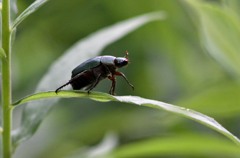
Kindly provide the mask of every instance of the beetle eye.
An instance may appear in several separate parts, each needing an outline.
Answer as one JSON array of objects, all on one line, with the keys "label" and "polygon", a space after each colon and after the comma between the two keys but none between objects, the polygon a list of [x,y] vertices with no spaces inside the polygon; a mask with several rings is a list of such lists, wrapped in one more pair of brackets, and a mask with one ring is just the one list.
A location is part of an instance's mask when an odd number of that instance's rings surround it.
[{"label": "beetle eye", "polygon": [[128,64],[128,60],[125,58],[117,58],[114,60],[115,66],[119,68],[124,66]]}]

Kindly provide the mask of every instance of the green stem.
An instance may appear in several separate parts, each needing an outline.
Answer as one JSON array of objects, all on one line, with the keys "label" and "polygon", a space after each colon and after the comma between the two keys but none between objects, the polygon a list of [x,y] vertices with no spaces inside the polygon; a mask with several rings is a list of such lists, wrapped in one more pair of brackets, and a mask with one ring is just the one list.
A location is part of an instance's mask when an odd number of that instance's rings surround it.
[{"label": "green stem", "polygon": [[6,54],[6,58],[2,58],[2,116],[3,126],[2,141],[3,153],[2,153],[4,158],[11,158],[12,152],[11,131],[12,115],[12,111],[11,100],[12,102],[11,93],[11,41],[10,20],[10,0],[3,0],[2,3],[2,46]]}]

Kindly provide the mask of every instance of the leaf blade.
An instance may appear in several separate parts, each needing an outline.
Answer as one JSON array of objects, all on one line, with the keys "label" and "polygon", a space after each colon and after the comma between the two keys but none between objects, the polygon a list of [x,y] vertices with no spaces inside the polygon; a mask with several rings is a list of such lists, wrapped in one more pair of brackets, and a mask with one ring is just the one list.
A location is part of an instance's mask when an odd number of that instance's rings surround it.
[{"label": "leaf blade", "polygon": [[210,55],[232,75],[238,77],[240,76],[240,69],[239,71],[240,64],[239,60],[240,56],[239,51],[240,47],[238,42],[240,39],[240,30],[238,26],[240,25],[240,21],[236,11],[225,8],[219,5],[214,5],[211,3],[200,1],[195,1],[185,0],[189,5],[197,13],[196,16],[199,20],[199,24],[197,24],[199,29],[200,39],[204,47]]},{"label": "leaf blade", "polygon": [[100,92],[95,92],[91,91],[91,93],[89,93],[85,91],[79,91],[81,90],[73,91],[68,91],[62,90],[56,94],[55,91],[41,92],[31,95],[25,97],[19,100],[12,104],[14,107],[27,103],[38,100],[43,99],[56,98],[60,97],[61,98],[73,98],[77,97],[84,98],[89,98],[91,99],[100,101],[105,102],[115,100],[113,99],[115,98],[108,94]]},{"label": "leaf blade", "polygon": [[[238,146],[232,144],[228,141],[215,137],[207,135],[197,134],[180,134],[175,136],[160,138],[156,138],[156,137],[141,141],[128,144],[121,146],[105,156],[106,157],[147,157],[156,155],[160,156],[172,155],[185,156],[190,157],[194,155],[200,155],[204,157],[207,155],[210,157],[218,157],[221,153],[221,156],[226,157],[230,157],[235,158],[239,157],[240,150]],[[195,143],[193,146],[193,141]]]},{"label": "leaf blade", "polygon": [[98,101],[116,101],[126,103],[130,103],[135,105],[144,106],[152,108],[164,110],[172,113],[180,115],[195,121],[208,127],[224,135],[231,140],[237,144],[240,145],[240,140],[226,129],[219,123],[212,118],[208,116],[193,110],[178,106],[159,101],[155,100],[148,99],[137,96],[114,96],[104,93],[97,92],[93,92],[88,95],[88,93],[83,91],[61,91],[56,96],[55,92],[48,92],[38,93],[34,95],[25,98],[20,102],[18,102],[14,105],[18,105],[21,103],[25,103],[29,101],[39,99],[43,96],[48,96],[44,98],[48,98],[59,97],[66,98],[70,98],[74,97],[81,98],[87,98]]},{"label": "leaf blade", "polygon": [[129,96],[120,96],[118,97],[114,97],[117,99],[124,102],[131,103],[139,105],[143,105],[149,107],[158,109],[162,109],[170,112],[178,114],[196,121],[217,131],[220,133],[221,133],[230,139],[237,144],[240,145],[240,141],[237,137],[232,134],[220,124],[212,118],[208,116],[193,110],[166,103],[154,100],[147,99],[135,96],[134,98],[129,98]]},{"label": "leaf blade", "polygon": [[6,54],[3,48],[0,48],[0,58],[6,58]]},{"label": "leaf blade", "polygon": [[12,25],[12,29],[10,30],[13,30],[24,20],[30,15],[33,13],[43,5],[50,0],[35,0],[32,4],[21,13],[14,21]]}]

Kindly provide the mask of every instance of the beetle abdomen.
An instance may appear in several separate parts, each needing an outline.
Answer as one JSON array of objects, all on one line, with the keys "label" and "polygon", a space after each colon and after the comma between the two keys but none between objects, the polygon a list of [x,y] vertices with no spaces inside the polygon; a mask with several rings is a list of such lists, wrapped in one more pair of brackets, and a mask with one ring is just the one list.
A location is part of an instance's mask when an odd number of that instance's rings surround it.
[{"label": "beetle abdomen", "polygon": [[[92,71],[88,71],[84,72],[78,77],[72,80],[71,83],[70,83],[74,90],[79,90],[85,88],[83,87],[87,87],[93,84],[94,83],[96,79],[95,80],[95,76],[94,76]],[[73,75],[72,77],[74,77]]]}]

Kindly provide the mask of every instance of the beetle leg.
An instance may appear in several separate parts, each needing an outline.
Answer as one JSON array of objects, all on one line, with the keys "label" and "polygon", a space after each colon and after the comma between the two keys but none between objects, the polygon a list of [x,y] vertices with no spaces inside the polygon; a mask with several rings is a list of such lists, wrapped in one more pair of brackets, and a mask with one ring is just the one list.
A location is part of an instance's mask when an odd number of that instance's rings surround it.
[{"label": "beetle leg", "polygon": [[99,74],[96,79],[95,84],[94,82],[91,86],[90,84],[90,87],[87,88],[88,91],[88,95],[92,89],[96,87],[96,86],[99,82],[100,80],[101,74]]},{"label": "beetle leg", "polygon": [[56,89],[55,91],[56,95],[59,91],[61,89],[71,83],[69,82],[71,81],[68,82],[65,84]]},{"label": "beetle leg", "polygon": [[109,78],[112,82],[111,89],[110,87],[109,93],[112,95],[114,95],[115,91],[116,81],[116,79],[114,75],[110,76],[108,76],[108,80]]},{"label": "beetle leg", "polygon": [[71,79],[66,83],[55,90],[56,95],[59,91],[61,89],[66,86],[79,77],[80,73],[79,75],[77,75],[73,78]]},{"label": "beetle leg", "polygon": [[76,78],[77,80],[79,76],[83,74],[81,73],[84,73],[85,71],[78,74],[72,78],[66,83],[55,90],[56,95],[59,91],[60,90],[64,87],[68,85],[69,84],[71,84]]},{"label": "beetle leg", "polygon": [[120,76],[122,76],[128,84],[128,85],[132,87],[133,91],[134,90],[134,86],[129,82],[125,75],[121,72],[116,71],[115,74],[115,75]]}]

